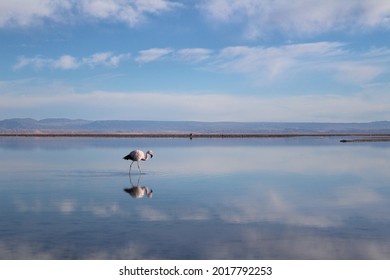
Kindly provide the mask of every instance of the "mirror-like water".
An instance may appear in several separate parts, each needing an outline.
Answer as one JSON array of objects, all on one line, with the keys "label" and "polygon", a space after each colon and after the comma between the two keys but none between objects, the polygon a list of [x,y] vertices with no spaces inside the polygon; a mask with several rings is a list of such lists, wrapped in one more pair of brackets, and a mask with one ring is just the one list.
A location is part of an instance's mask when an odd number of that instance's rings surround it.
[{"label": "mirror-like water", "polygon": [[[390,259],[390,143],[341,144],[337,138],[318,138],[308,137],[285,139],[193,139],[49,138],[0,138],[0,259]],[[136,147],[142,150],[152,149],[155,157],[139,164],[143,172],[140,176],[135,164],[129,177],[129,163],[121,158]]]}]

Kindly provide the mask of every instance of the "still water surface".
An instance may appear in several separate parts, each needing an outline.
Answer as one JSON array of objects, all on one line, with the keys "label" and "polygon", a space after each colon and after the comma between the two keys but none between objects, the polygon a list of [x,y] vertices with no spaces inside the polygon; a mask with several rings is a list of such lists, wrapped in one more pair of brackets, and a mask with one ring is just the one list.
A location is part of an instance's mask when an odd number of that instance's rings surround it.
[{"label": "still water surface", "polygon": [[[323,138],[307,137],[282,139],[176,139],[66,138],[0,138],[0,259],[390,259],[390,143],[340,143],[338,138]],[[142,175],[134,164],[131,177],[128,173],[129,163],[121,158],[134,148],[154,150],[154,158],[141,163]],[[148,195],[135,198],[130,195],[140,191],[146,186]]]}]

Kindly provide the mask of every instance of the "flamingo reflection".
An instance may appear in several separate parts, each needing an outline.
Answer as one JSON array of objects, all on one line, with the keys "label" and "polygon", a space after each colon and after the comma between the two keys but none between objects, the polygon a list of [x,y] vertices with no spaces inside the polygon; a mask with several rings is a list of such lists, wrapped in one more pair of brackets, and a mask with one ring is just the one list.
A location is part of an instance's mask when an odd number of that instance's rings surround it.
[{"label": "flamingo reflection", "polygon": [[144,197],[146,194],[146,197],[151,198],[153,194],[153,190],[151,188],[149,191],[148,187],[139,185],[140,183],[141,174],[140,174],[136,185],[132,183],[131,175],[129,176],[130,180],[131,188],[125,188],[124,191],[130,195],[132,197],[136,199]]}]

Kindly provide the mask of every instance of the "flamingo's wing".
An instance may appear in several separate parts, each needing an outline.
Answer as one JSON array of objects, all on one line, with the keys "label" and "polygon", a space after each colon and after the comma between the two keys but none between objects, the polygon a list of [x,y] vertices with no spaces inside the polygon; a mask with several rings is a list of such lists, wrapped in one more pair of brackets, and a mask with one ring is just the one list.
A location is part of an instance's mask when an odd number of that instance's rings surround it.
[{"label": "flamingo's wing", "polygon": [[129,160],[138,161],[142,159],[143,157],[144,159],[144,153],[142,151],[138,150],[135,150],[131,152],[126,156],[125,155],[124,159]]}]

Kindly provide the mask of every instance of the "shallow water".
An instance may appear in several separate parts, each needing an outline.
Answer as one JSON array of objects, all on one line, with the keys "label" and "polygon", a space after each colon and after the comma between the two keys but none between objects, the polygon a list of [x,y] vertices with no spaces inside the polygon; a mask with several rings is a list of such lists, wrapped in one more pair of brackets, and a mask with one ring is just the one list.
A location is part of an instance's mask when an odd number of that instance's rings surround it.
[{"label": "shallow water", "polygon": [[[390,143],[340,143],[338,137],[320,138],[312,137],[269,139],[145,139],[107,138],[5,138],[0,138],[0,259],[390,259]],[[140,163],[143,173],[139,175],[136,163],[129,178],[129,163],[121,158],[135,148],[154,150],[154,158]],[[129,194],[143,189],[131,187],[147,187],[148,193],[153,190],[151,197],[134,198]]]}]

